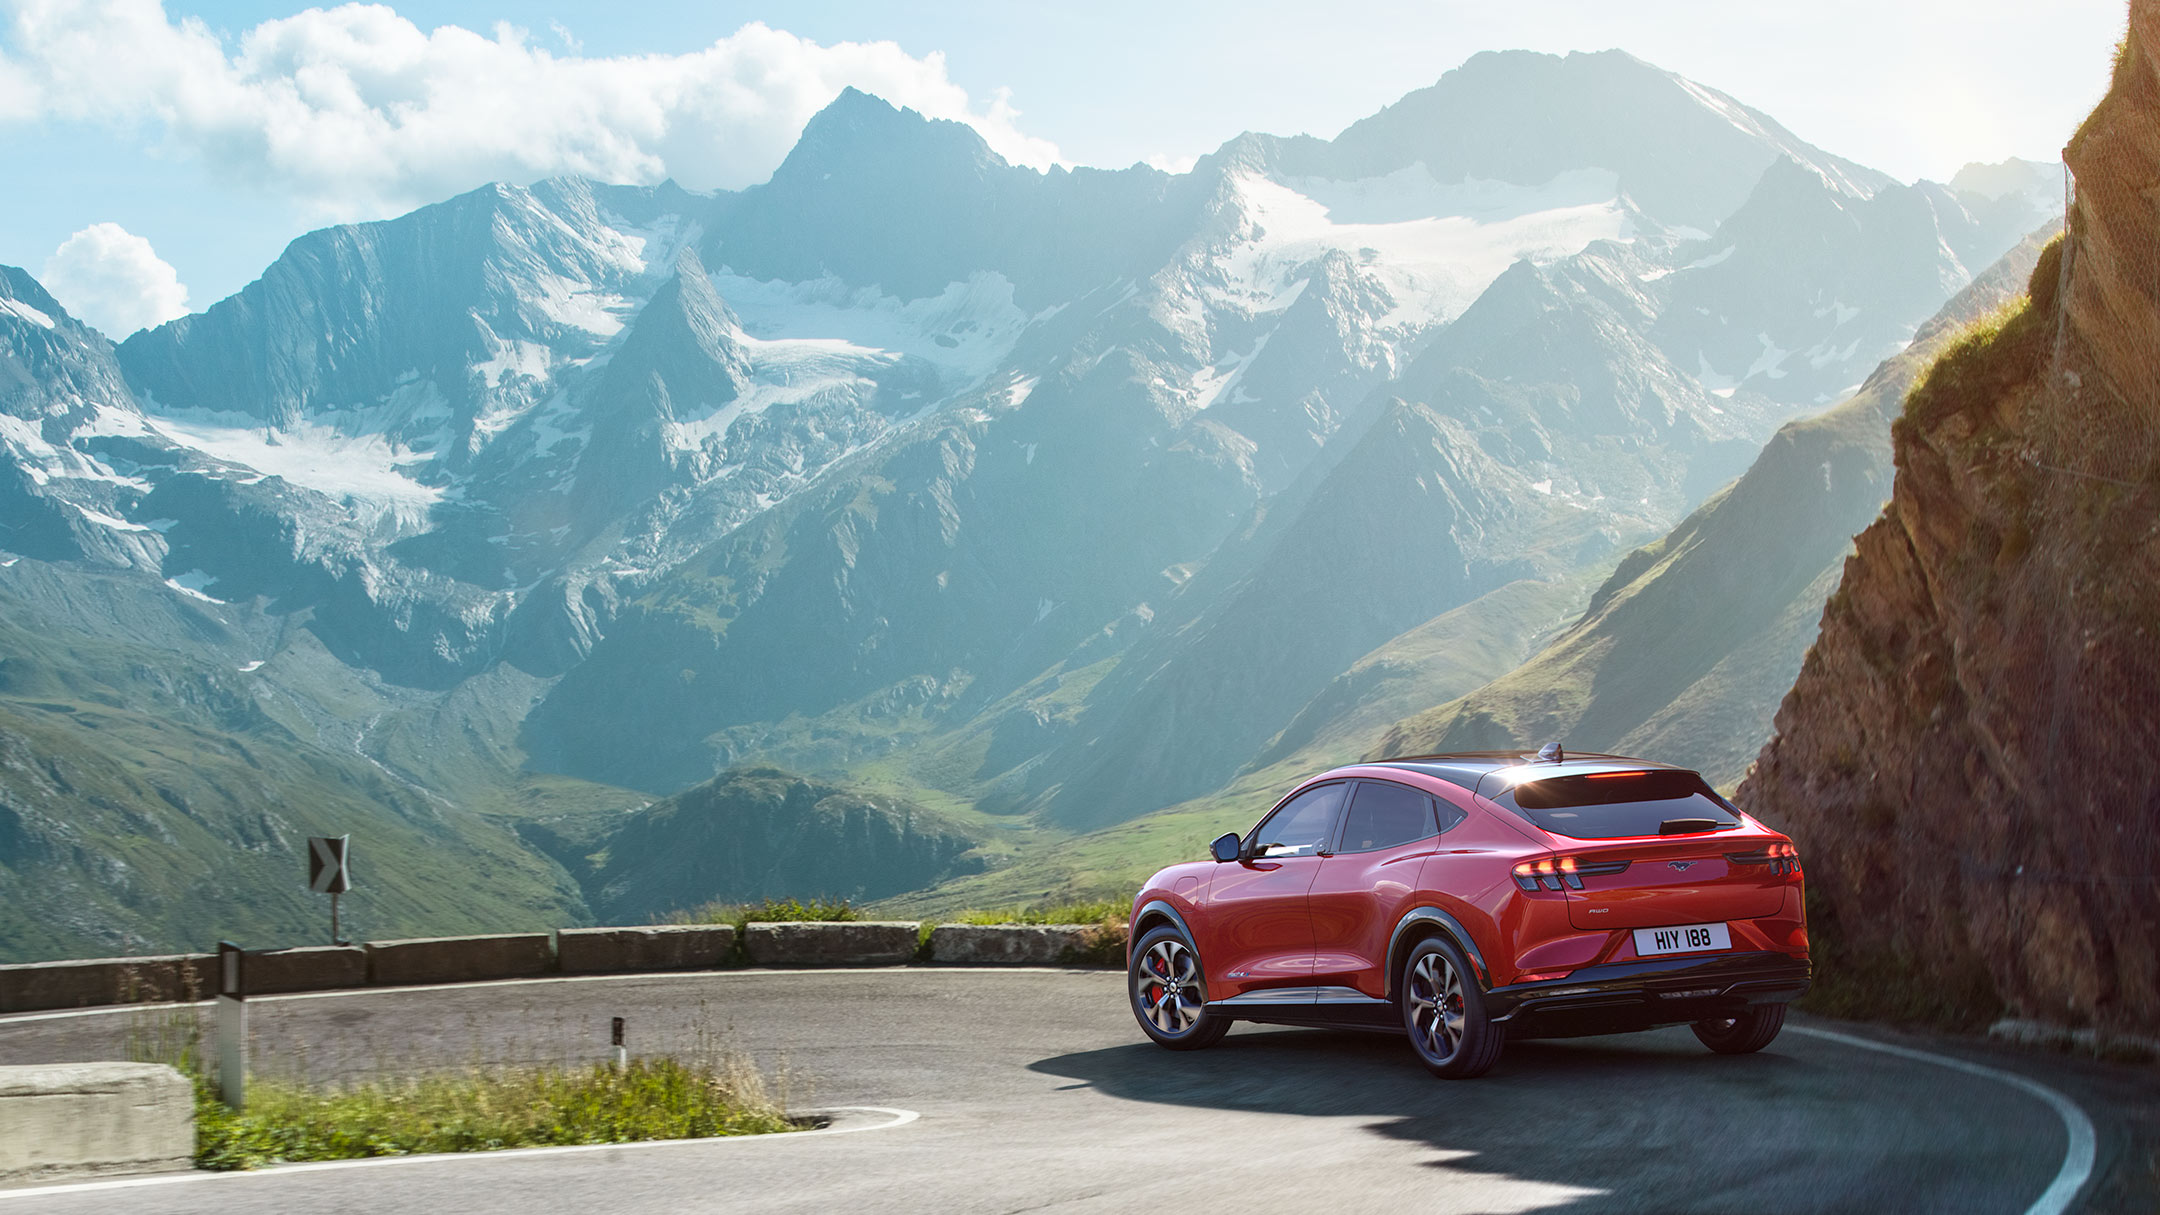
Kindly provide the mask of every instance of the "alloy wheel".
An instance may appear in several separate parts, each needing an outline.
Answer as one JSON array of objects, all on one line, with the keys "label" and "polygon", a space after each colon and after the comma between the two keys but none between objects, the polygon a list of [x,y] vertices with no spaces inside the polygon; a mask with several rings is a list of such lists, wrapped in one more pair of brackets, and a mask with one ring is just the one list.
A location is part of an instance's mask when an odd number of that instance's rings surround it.
[{"label": "alloy wheel", "polygon": [[1205,1001],[1196,959],[1190,949],[1180,940],[1164,939],[1156,942],[1145,951],[1136,979],[1138,1000],[1143,1014],[1163,1034],[1174,1037],[1188,1032],[1199,1021]]},{"label": "alloy wheel", "polygon": [[1421,1050],[1437,1063],[1452,1059],[1460,1047],[1465,1031],[1465,1005],[1460,974],[1444,954],[1433,952],[1420,957],[1412,970],[1406,996],[1411,1009],[1412,1032]]}]

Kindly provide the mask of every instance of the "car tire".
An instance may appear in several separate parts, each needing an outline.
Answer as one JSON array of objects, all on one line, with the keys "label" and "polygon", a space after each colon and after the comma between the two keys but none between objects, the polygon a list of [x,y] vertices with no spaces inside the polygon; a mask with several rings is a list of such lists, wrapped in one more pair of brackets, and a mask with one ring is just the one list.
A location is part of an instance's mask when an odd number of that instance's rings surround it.
[{"label": "car tire", "polygon": [[1414,944],[1403,964],[1398,988],[1403,1022],[1419,1060],[1436,1076],[1448,1079],[1469,1079],[1484,1074],[1498,1061],[1505,1039],[1505,1028],[1490,1021],[1484,1006],[1482,985],[1460,947],[1447,937],[1433,936]]},{"label": "car tire", "polygon": [[1759,1051],[1777,1037],[1785,1021],[1786,1006],[1780,1003],[1752,1005],[1738,1017],[1700,1021],[1693,1024],[1692,1029],[1700,1041],[1711,1050],[1723,1054],[1743,1054]]},{"label": "car tire", "polygon": [[1161,924],[1145,933],[1132,948],[1128,968],[1128,991],[1131,1007],[1142,1030],[1157,1044],[1172,1050],[1198,1050],[1219,1042],[1231,1027],[1231,1018],[1206,1007],[1205,977],[1195,948],[1178,928]]}]

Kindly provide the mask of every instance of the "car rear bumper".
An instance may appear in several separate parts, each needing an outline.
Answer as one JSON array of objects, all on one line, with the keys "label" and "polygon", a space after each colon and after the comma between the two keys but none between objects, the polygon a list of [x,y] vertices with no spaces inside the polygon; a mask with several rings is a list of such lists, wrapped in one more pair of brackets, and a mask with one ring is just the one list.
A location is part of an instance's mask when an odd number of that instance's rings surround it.
[{"label": "car rear bumper", "polygon": [[1494,988],[1484,998],[1489,1018],[1509,1027],[1510,1037],[1560,1037],[1622,1032],[1738,1015],[1750,1005],[1790,1002],[1806,992],[1812,979],[1809,961],[1778,952],[1746,952],[1623,962],[1577,970],[1564,979]]}]

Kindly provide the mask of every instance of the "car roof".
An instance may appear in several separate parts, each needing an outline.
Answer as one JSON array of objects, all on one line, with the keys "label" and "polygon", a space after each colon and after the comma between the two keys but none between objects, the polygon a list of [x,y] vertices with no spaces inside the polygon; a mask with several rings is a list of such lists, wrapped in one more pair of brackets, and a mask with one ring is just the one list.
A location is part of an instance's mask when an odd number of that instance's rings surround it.
[{"label": "car roof", "polygon": [[1401,770],[1436,778],[1473,792],[1495,771],[1535,766],[1540,777],[1622,770],[1676,769],[1674,765],[1603,753],[1567,752],[1559,761],[1540,761],[1536,755],[1512,751],[1484,751],[1412,756],[1369,761],[1337,769],[1327,775],[1353,775],[1356,771],[1378,768]]}]

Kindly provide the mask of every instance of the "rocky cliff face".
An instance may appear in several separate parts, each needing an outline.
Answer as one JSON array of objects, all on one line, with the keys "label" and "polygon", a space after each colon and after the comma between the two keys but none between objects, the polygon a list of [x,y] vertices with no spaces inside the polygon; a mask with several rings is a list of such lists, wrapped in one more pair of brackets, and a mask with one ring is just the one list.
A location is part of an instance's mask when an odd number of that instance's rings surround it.
[{"label": "rocky cliff face", "polygon": [[2040,261],[2024,308],[1973,333],[1940,360],[1912,396],[1894,433],[1898,473],[1890,506],[1862,536],[1757,769],[1738,794],[1744,807],[1795,833],[1807,862],[1822,962],[1859,1010],[1908,1011],[1976,1021],[1999,1010],[2150,1033],[2160,1028],[2160,636],[2160,236],[2151,199],[2160,178],[2160,0],[2136,0],[2110,92],[2066,149],[2076,191],[2066,238]]}]

